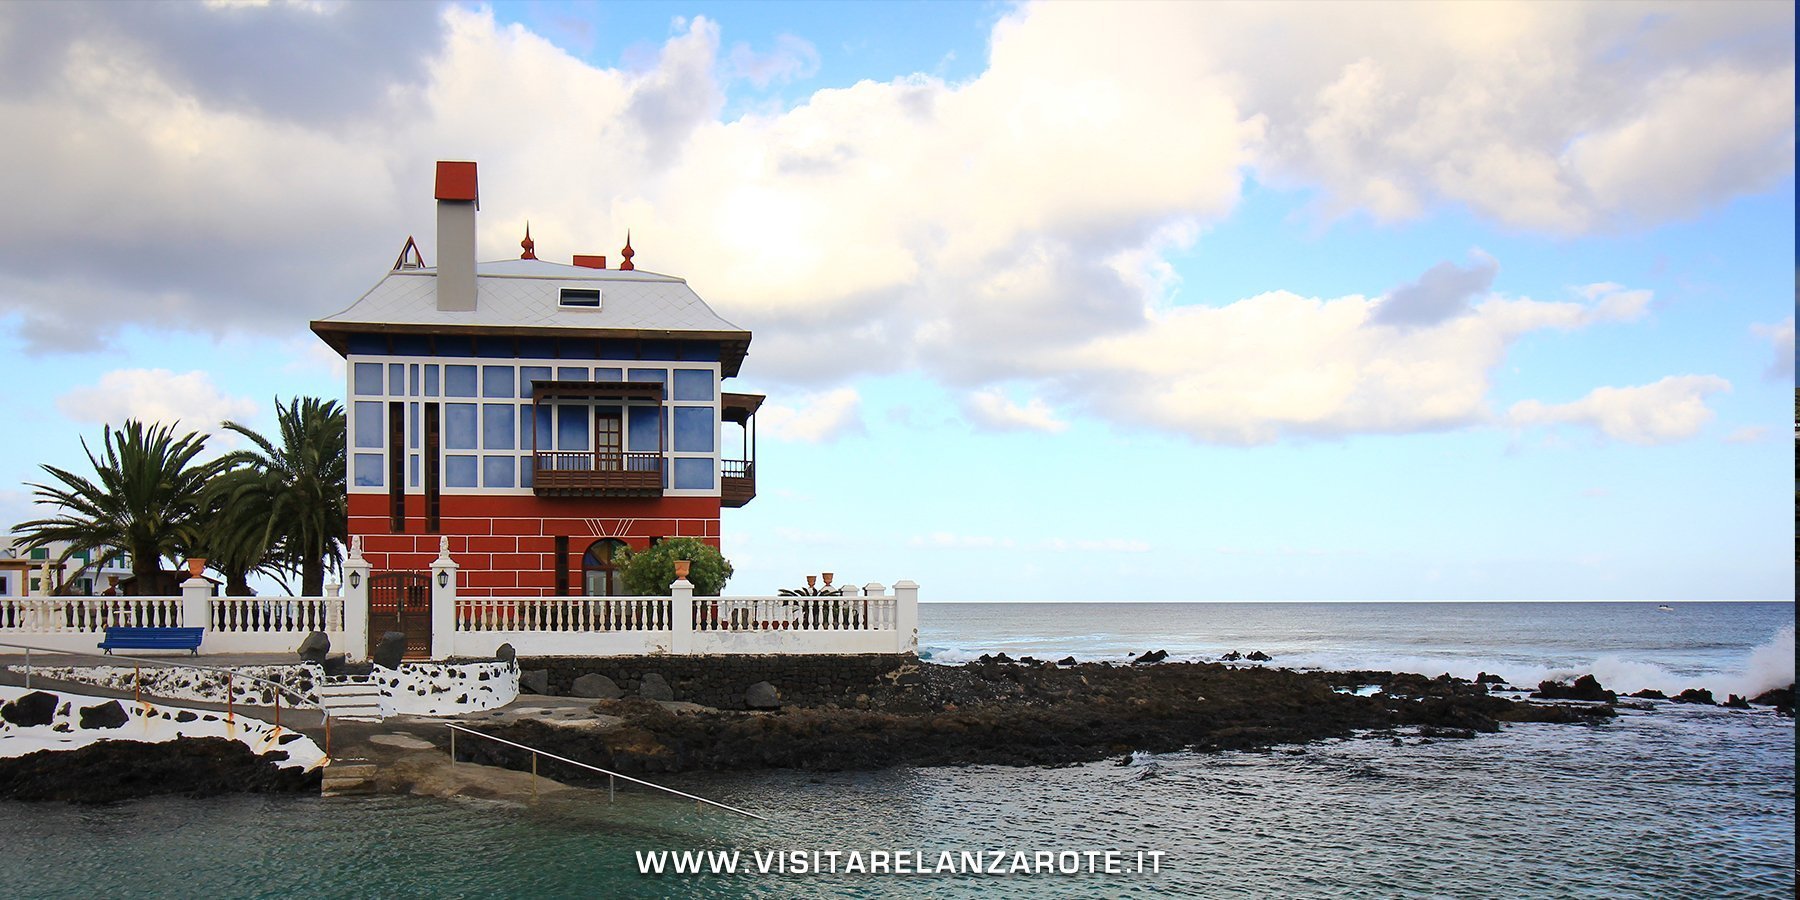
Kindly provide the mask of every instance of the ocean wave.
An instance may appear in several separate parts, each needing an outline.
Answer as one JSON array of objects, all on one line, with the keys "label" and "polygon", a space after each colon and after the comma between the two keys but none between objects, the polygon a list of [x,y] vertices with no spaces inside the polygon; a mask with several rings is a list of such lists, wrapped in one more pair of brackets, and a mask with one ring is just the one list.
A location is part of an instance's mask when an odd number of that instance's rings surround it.
[{"label": "ocean wave", "polygon": [[[1751,698],[1765,691],[1795,683],[1795,633],[1790,624],[1747,653],[1729,668],[1700,668],[1612,653],[1552,659],[1457,648],[1425,653],[1399,653],[1353,649],[1323,649],[1243,648],[1241,652],[1263,649],[1274,658],[1266,665],[1306,670],[1341,671],[1366,670],[1416,673],[1431,676],[1445,674],[1471,680],[1481,673],[1498,675],[1514,686],[1533,687],[1543,681],[1568,681],[1590,673],[1607,688],[1624,694],[1649,689],[1671,694],[1690,688],[1706,688],[1721,700],[1732,693]],[[975,647],[953,641],[921,645],[921,656],[935,663],[958,665],[977,661],[983,655],[1004,651],[1014,658],[1028,654],[1040,659],[1058,659],[1071,654],[1083,662],[1127,663],[1151,648],[1127,650],[1114,646],[1092,646],[1091,636],[1085,652],[1081,640],[1070,639],[1057,650],[1052,642],[997,641]],[[1168,662],[1219,662],[1223,650],[1169,647]]]}]

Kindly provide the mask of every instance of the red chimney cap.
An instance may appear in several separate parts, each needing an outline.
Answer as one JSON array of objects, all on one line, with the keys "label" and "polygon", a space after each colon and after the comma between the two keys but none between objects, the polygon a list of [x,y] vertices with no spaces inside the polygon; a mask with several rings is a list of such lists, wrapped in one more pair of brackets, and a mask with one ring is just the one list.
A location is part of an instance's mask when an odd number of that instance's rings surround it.
[{"label": "red chimney cap", "polygon": [[576,254],[573,258],[573,266],[597,269],[605,269],[607,257],[603,255]]},{"label": "red chimney cap", "polygon": [[436,182],[435,199],[442,201],[446,200],[459,201],[478,201],[477,178],[477,167],[474,161],[439,161],[436,165]]}]

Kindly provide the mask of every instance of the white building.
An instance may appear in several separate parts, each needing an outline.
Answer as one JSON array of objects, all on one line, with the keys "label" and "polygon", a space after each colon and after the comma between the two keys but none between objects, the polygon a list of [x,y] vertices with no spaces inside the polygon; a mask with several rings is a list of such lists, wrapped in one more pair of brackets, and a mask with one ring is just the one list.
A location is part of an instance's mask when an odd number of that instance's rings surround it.
[{"label": "white building", "polygon": [[103,594],[110,586],[132,574],[130,554],[114,550],[96,563],[96,552],[78,551],[63,562],[58,562],[70,545],[65,542],[55,542],[46,546],[25,551],[23,539],[0,537],[0,597],[18,597],[56,593],[64,585],[72,582],[75,586],[70,593],[87,596]]}]

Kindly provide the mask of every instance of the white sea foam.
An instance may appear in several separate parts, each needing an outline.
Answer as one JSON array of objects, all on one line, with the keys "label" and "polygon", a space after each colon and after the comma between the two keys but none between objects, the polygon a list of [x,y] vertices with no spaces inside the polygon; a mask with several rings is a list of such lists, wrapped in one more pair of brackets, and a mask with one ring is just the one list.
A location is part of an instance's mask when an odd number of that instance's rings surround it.
[{"label": "white sea foam", "polygon": [[[1500,676],[1516,687],[1536,687],[1541,681],[1569,681],[1590,673],[1608,689],[1627,694],[1651,688],[1672,695],[1688,688],[1707,688],[1722,702],[1730,693],[1748,697],[1794,683],[1794,628],[1783,625],[1769,640],[1749,651],[1738,665],[1721,668],[1681,668],[1627,654],[1572,655],[1559,659],[1505,657],[1446,651],[1438,653],[1391,653],[1363,650],[1285,650],[1273,644],[1262,648],[1274,658],[1266,665],[1305,670],[1410,672],[1433,676],[1444,673],[1471,680],[1483,673]],[[1014,658],[1025,655],[1054,660],[1071,653],[1083,662],[1127,663],[1150,647],[1125,651],[1110,642],[1091,635],[1060,642],[1046,638],[1030,642],[1005,641],[974,647],[948,642],[923,646],[933,663],[962,664],[976,661],[980,656],[1004,651]],[[1224,651],[1199,651],[1191,647],[1169,647],[1171,662],[1218,661]]]}]

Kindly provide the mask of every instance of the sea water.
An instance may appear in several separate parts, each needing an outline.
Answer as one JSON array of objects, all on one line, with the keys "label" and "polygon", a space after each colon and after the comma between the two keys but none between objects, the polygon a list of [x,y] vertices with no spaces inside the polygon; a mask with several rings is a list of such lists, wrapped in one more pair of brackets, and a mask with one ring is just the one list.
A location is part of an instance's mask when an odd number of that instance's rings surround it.
[{"label": "sea water", "polygon": [[[1771,713],[1656,703],[1599,726],[1514,725],[1464,741],[1374,734],[1257,752],[1177,753],[1057,768],[961,767],[832,774],[788,771],[670,775],[665,783],[766,815],[764,823],[624,789],[615,801],[442,801],[403,797],[324,800],[312,797],[166,798],[98,807],[0,804],[0,895],[11,897],[236,896],[410,897],[813,896],[1616,897],[1621,896],[1792,897],[1795,883],[1794,722]],[[921,612],[922,647],[948,661],[1000,650],[1015,655],[1120,659],[1155,648],[1195,659],[1261,649],[1278,665],[1500,673],[1517,684],[1544,675],[1596,671],[1609,688],[1705,686],[1742,693],[1793,676],[1793,604],[1771,604],[1471,604],[1028,604],[926,605]],[[686,849],[738,855],[736,874],[640,874],[639,855]],[[934,867],[946,853],[983,860],[983,873],[895,874],[891,860],[903,852]],[[754,872],[757,861],[836,851],[837,873]],[[1062,872],[1071,854],[1117,850],[1124,872],[1085,871]],[[868,869],[874,852],[887,853],[889,872],[843,871],[854,852]],[[1048,870],[992,872],[1034,863],[1038,851],[1054,854]]]}]

